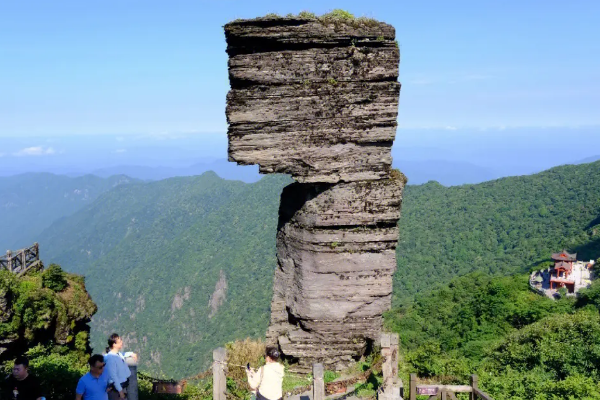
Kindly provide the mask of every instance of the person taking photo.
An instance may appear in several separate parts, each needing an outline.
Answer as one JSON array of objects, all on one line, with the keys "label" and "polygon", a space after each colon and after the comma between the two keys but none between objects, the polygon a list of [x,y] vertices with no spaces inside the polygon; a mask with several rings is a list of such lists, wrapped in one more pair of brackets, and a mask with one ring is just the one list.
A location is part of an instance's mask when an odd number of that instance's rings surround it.
[{"label": "person taking photo", "polygon": [[267,348],[265,358],[266,364],[257,370],[249,368],[246,369],[246,373],[248,378],[248,382],[252,390],[256,390],[256,400],[282,400],[282,386],[284,374],[284,366],[278,362],[280,355],[278,350],[274,348]]}]

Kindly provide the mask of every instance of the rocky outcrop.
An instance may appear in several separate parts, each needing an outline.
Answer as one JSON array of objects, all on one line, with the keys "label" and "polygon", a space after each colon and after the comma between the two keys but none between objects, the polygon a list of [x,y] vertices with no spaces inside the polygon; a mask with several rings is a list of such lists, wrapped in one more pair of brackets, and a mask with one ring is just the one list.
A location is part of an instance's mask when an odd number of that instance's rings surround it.
[{"label": "rocky outcrop", "polygon": [[17,275],[5,270],[0,272],[0,363],[13,357],[38,344],[45,345],[57,344],[81,354],[89,353],[89,323],[97,308],[86,290],[82,277],[54,270],[54,279],[58,273],[63,274],[66,286],[62,289],[52,289],[48,279],[48,272],[30,271],[23,275]]},{"label": "rocky outcrop", "polygon": [[258,164],[262,173],[278,172],[290,174],[300,182],[343,182],[387,178],[391,167],[391,149],[395,133],[400,85],[397,81],[399,53],[394,37],[394,29],[389,25],[370,21],[350,23],[331,23],[315,20],[265,18],[251,21],[232,22],[225,27],[228,46],[231,89],[227,98],[227,117],[229,125],[229,159],[240,164]]},{"label": "rocky outcrop", "polygon": [[277,343],[285,355],[299,360],[298,369],[308,370],[315,361],[323,362],[328,368],[340,369],[364,353],[380,333],[383,312],[390,308],[401,200],[405,179],[402,174],[391,170],[391,148],[395,135],[400,85],[397,81],[399,54],[392,26],[370,20],[336,20],[291,18],[262,18],[232,22],[225,26],[228,47],[231,90],[227,98],[227,117],[229,124],[229,159],[240,164],[258,164],[262,173],[280,172],[291,174],[298,182],[287,186],[282,192],[277,239],[278,268],[275,273],[271,321],[267,337],[271,343]]}]

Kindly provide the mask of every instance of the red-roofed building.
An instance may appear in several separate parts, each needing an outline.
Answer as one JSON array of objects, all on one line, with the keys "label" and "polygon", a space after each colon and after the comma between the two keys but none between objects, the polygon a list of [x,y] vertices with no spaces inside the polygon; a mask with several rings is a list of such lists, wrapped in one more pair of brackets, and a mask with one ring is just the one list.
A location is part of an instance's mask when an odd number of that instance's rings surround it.
[{"label": "red-roofed building", "polygon": [[576,255],[565,251],[552,254],[554,265],[543,270],[533,271],[530,277],[530,286],[537,292],[552,298],[560,297],[558,290],[562,288],[566,289],[568,295],[573,296],[580,290],[590,286],[595,274],[594,268],[595,262],[592,260],[585,262],[576,260]]},{"label": "red-roofed building", "polygon": [[575,262],[576,260],[577,253],[573,253],[573,254],[569,253],[565,250],[561,251],[563,252],[557,253],[553,253],[552,255],[552,259],[556,262],[562,261],[569,262]]},{"label": "red-roofed building", "polygon": [[565,250],[561,252],[552,254],[552,258],[555,263],[550,278],[550,288],[551,290],[565,287],[569,293],[574,293],[575,289],[575,279],[571,275],[573,271],[573,262],[576,262],[576,253],[573,254],[569,253]]}]

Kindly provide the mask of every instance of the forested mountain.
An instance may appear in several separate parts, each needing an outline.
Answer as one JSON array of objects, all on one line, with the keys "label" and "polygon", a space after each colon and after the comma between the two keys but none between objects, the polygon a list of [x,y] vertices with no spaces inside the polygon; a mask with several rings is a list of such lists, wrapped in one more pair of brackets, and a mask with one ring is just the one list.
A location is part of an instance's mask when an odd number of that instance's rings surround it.
[{"label": "forested mountain", "polygon": [[36,240],[41,231],[58,219],[72,214],[83,207],[90,204],[101,194],[118,185],[128,183],[132,180],[125,176],[114,176],[105,179],[90,175],[74,178],[46,173],[30,173],[8,177],[0,177],[0,224],[3,228],[0,232],[0,252],[9,249],[16,250],[30,245]]},{"label": "forested mountain", "polygon": [[386,317],[387,328],[400,333],[403,376],[416,372],[423,378],[433,377],[435,381],[443,380],[449,383],[467,382],[469,374],[476,373],[480,376],[483,389],[498,400],[561,399],[600,399],[600,363],[600,282],[595,282],[579,299],[565,298],[555,301],[532,292],[528,287],[528,276],[494,277],[477,272],[453,280],[442,288],[418,295],[412,304],[392,310]]},{"label": "forested mountain", "polygon": [[124,174],[131,177],[146,180],[160,180],[175,177],[192,176],[199,175],[208,171],[212,171],[222,178],[230,180],[240,180],[248,183],[252,183],[262,179],[257,166],[241,166],[223,159],[218,159],[213,161],[199,162],[186,167],[155,167],[128,165],[123,165],[99,169],[92,172],[95,176],[108,177],[115,175]]},{"label": "forested mountain", "polygon": [[[126,335],[133,348],[142,354],[144,368],[156,371],[158,364],[167,375],[180,377],[194,372],[206,365],[211,350],[225,341],[235,338],[263,335],[268,322],[273,270],[275,266],[275,234],[280,191],[291,180],[280,176],[268,176],[253,184],[221,180],[212,172],[201,176],[122,186],[108,192],[77,213],[54,224],[39,237],[44,249],[44,259],[59,263],[68,270],[86,274],[89,290],[99,307],[93,326],[92,344],[102,349],[105,336],[115,330]],[[435,183],[406,187],[400,224],[401,230],[398,252],[398,270],[395,276],[395,305],[406,303],[417,293],[447,284],[452,278],[476,271],[505,275],[525,270],[549,258],[550,253],[563,247],[578,252],[581,258],[596,258],[600,250],[598,224],[600,220],[600,162],[589,164],[559,167],[533,176],[507,178],[481,184],[447,188]]]},{"label": "forested mountain", "polygon": [[600,247],[600,162],[586,164],[557,167],[535,175],[505,178],[480,184],[446,188],[434,182],[418,186],[409,186],[405,194],[400,222],[400,238],[397,252],[398,266],[394,284],[396,304],[413,294],[472,271],[482,271],[495,274],[508,274],[526,270],[550,258],[550,253],[564,247],[578,254],[579,259],[597,258]]},{"label": "forested mountain", "polygon": [[181,377],[205,367],[211,351],[226,341],[241,337],[263,335],[268,322],[273,270],[275,265],[275,237],[280,191],[290,179],[282,176],[269,176],[254,184],[223,180],[211,172],[196,177],[171,179],[152,183],[123,186],[105,194],[94,203],[76,214],[53,225],[40,237],[46,248],[46,259],[64,262],[66,268],[86,275],[89,291],[100,308],[93,322],[92,344],[97,350],[104,348],[107,335],[114,331],[122,333],[133,348],[142,354],[142,365],[157,374],[159,364],[165,373]]}]

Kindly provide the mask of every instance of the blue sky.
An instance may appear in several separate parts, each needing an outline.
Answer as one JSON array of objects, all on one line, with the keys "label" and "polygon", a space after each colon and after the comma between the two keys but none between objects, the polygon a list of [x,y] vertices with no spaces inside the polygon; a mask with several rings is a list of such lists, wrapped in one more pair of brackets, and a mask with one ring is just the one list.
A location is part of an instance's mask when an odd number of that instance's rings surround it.
[{"label": "blue sky", "polygon": [[28,136],[35,137],[68,134],[173,134],[189,132],[225,132],[225,96],[229,89],[223,25],[234,18],[250,18],[272,12],[283,14],[309,10],[320,14],[338,8],[385,21],[395,26],[401,49],[400,79],[402,86],[398,125],[402,129],[430,128],[443,129],[564,126],[570,127],[600,125],[600,30],[596,25],[600,10],[599,1],[484,1],[307,1],[285,2],[278,1],[88,0],[34,1],[0,1],[0,137]]}]

